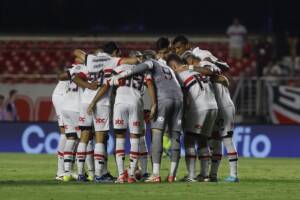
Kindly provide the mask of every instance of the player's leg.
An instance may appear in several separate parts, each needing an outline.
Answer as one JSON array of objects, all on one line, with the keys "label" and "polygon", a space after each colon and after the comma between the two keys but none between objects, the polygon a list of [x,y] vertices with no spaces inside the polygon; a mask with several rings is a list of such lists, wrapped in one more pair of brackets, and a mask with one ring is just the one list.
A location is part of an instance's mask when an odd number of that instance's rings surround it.
[{"label": "player's leg", "polygon": [[65,171],[64,176],[64,181],[68,181],[72,180],[71,172],[72,168],[72,163],[73,163],[77,139],[78,139],[76,131],[76,129],[78,122],[79,113],[72,111],[64,110],[62,111],[65,127],[65,134],[67,139],[65,144],[64,151],[64,167]]},{"label": "player's leg", "polygon": [[146,141],[145,132],[146,132],[145,130],[143,134],[141,134],[139,146],[139,156],[141,157],[139,157],[141,168],[141,175],[143,180],[146,180],[144,179],[148,178],[148,173],[147,169],[148,161],[148,150]]},{"label": "player's leg", "polygon": [[144,119],[143,108],[143,104],[141,104],[137,103],[136,105],[128,105],[129,115],[129,119],[128,121],[130,133],[130,146],[131,144],[130,151],[130,166],[128,174],[128,183],[131,183],[136,182],[135,175],[136,168],[137,166],[137,162],[139,158],[140,153],[139,151],[140,143],[140,139],[144,130]]},{"label": "player's leg", "polygon": [[57,167],[56,180],[63,180],[64,170],[64,151],[66,140],[65,132],[64,127],[65,126],[60,126],[60,137],[58,145],[58,160]]},{"label": "player's leg", "polygon": [[217,109],[211,109],[209,110],[203,110],[200,115],[201,117],[201,121],[200,123],[202,124],[201,133],[198,139],[198,154],[200,161],[201,167],[200,174],[198,177],[198,181],[209,181],[209,167],[210,155],[208,143],[208,138],[211,137],[213,126],[215,122],[217,115]]},{"label": "player's leg", "polygon": [[57,117],[57,121],[59,126],[60,132],[60,138],[58,144],[58,150],[57,159],[58,157],[57,163],[57,167],[56,180],[63,180],[64,170],[64,158],[63,154],[66,141],[66,137],[65,136],[63,120],[62,113],[62,108],[63,96],[61,95],[53,95],[52,97],[52,101],[54,106]]},{"label": "player's leg", "polygon": [[109,135],[108,136],[110,121],[110,107],[108,106],[98,105],[98,103],[95,112],[94,120],[95,134],[95,147],[94,151],[95,171],[95,182],[103,183],[114,182],[114,177],[109,174],[107,167],[108,156],[107,153],[107,143]]},{"label": "player's leg", "polygon": [[151,123],[152,140],[151,142],[152,146],[151,153],[153,168],[152,166],[153,171],[152,174],[145,182],[149,182],[153,183],[154,182],[156,183],[161,182],[160,170],[162,153],[163,151],[163,134],[166,126],[167,120],[166,114],[168,113],[171,108],[172,104],[172,101],[168,100],[164,101],[162,101],[158,102],[157,116],[155,120]]},{"label": "player's leg", "polygon": [[183,101],[173,101],[173,108],[170,110],[172,111],[169,116],[170,116],[170,122],[168,125],[170,133],[171,145],[171,164],[169,172],[168,181],[169,182],[174,182],[176,177],[177,170],[179,163],[181,153],[180,150],[181,150],[180,145],[180,140],[182,129],[183,106]]},{"label": "player's leg", "polygon": [[191,182],[195,182],[196,174],[196,162],[197,154],[195,146],[196,137],[196,133],[186,132],[184,138],[185,156],[186,167],[188,172],[188,176],[184,179],[184,181]]},{"label": "player's leg", "polygon": [[126,133],[128,125],[128,110],[127,105],[121,104],[115,104],[114,107],[113,116],[114,130],[116,141],[115,151],[116,161],[118,172],[118,177],[116,182],[119,183],[123,183],[127,181],[127,178],[124,170],[125,154],[125,141]]},{"label": "player's leg", "polygon": [[88,177],[87,178],[88,181],[93,181],[94,179],[95,168],[94,163],[94,133],[93,131],[90,135],[89,141],[87,145],[86,151],[86,159],[87,173]]},{"label": "player's leg", "polygon": [[209,144],[211,152],[211,164],[209,178],[211,182],[217,182],[218,180],[218,172],[219,168],[222,158],[222,139],[219,135],[219,131],[213,131],[212,136],[213,137],[209,138]]},{"label": "player's leg", "polygon": [[90,137],[92,126],[92,116],[87,114],[87,110],[88,104],[80,104],[80,108],[79,125],[81,131],[80,140],[77,149],[76,157],[77,161],[78,181],[85,181],[86,179],[84,172],[84,166],[86,159],[87,151],[87,147]]},{"label": "player's leg", "polygon": [[229,161],[230,171],[230,176],[224,181],[233,182],[237,182],[239,181],[238,176],[238,168],[237,170],[238,164],[238,156],[236,148],[233,141],[234,118],[235,114],[235,109],[232,105],[228,107],[224,108],[220,111],[224,120],[224,127],[221,132],[220,132],[223,139],[223,143],[227,152],[227,156]]}]

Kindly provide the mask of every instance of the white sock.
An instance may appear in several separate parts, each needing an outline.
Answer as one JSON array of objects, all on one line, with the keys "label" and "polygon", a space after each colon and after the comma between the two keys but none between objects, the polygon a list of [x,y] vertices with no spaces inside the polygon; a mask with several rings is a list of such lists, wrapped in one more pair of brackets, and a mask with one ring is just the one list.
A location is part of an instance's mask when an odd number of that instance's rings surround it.
[{"label": "white sock", "polygon": [[212,150],[211,166],[210,173],[210,177],[217,177],[218,172],[222,157],[222,141],[220,140],[214,140],[213,138],[211,142]]},{"label": "white sock", "polygon": [[148,151],[146,142],[145,137],[146,136],[144,136],[140,138],[140,144],[139,148],[140,156],[141,170],[142,175],[146,174],[147,172],[148,156]]},{"label": "white sock", "polygon": [[171,162],[170,171],[169,172],[169,176],[171,176],[175,177],[176,175],[177,168],[178,164],[178,162]]},{"label": "white sock", "polygon": [[72,165],[75,153],[74,152],[75,150],[76,140],[73,140],[67,139],[65,144],[64,153],[64,163],[65,175],[71,175]]},{"label": "white sock", "polygon": [[238,155],[235,147],[231,137],[229,138],[224,138],[223,141],[225,147],[227,152],[227,156],[229,161],[230,171],[230,176],[232,176],[237,177],[238,173],[237,174],[237,169]]},{"label": "white sock", "polygon": [[97,176],[101,176],[106,173],[108,173],[104,171],[104,169],[106,161],[106,152],[105,145],[102,143],[96,143],[94,152],[95,164],[95,175]]},{"label": "white sock", "polygon": [[186,165],[188,173],[188,177],[194,179],[195,177],[196,169],[195,171],[196,163],[196,151],[195,147],[191,148],[191,147],[186,149],[186,156],[185,154]]},{"label": "white sock", "polygon": [[93,140],[90,140],[87,145],[86,152],[87,150],[86,157],[86,163],[88,171],[88,175],[90,176],[94,176],[95,167],[94,166],[94,149]]},{"label": "white sock", "polygon": [[86,144],[82,142],[80,142],[77,148],[76,158],[77,162],[77,167],[78,175],[84,175],[84,165],[86,157],[86,150],[87,144]]},{"label": "white sock", "polygon": [[137,163],[139,156],[139,148],[140,138],[130,138],[130,146],[131,144],[130,153],[130,165],[129,176],[133,176],[135,175],[135,171],[137,164]]},{"label": "white sock", "polygon": [[159,176],[160,174],[160,163],[153,163],[153,175],[155,176]]},{"label": "white sock", "polygon": [[116,138],[116,159],[117,165],[119,176],[123,174],[124,172],[124,168],[125,152],[125,138]]},{"label": "white sock", "polygon": [[64,173],[64,154],[63,154],[65,146],[66,140],[65,134],[60,134],[60,137],[58,147],[58,156],[57,171],[56,175],[58,176],[62,176]]},{"label": "white sock", "polygon": [[209,164],[210,156],[209,151],[207,147],[199,149],[198,155],[199,155],[201,169],[200,172],[203,177],[207,177],[208,176]]}]

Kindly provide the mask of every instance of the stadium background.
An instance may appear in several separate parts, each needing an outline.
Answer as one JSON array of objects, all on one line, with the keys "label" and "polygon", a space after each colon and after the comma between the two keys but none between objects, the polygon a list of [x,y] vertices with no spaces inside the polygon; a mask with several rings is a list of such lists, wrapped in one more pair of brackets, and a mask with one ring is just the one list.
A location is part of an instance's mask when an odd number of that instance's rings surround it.
[{"label": "stadium background", "polygon": [[[220,2],[194,1],[181,2],[155,1],[148,2],[134,1],[109,2],[95,1],[31,1],[1,0],[0,5],[0,80],[1,84],[0,94],[7,96],[10,90],[14,89],[18,90],[16,104],[19,118],[19,122],[0,122],[0,131],[2,138],[0,142],[0,152],[55,153],[58,136],[54,112],[51,101],[51,94],[56,82],[56,72],[61,68],[72,63],[72,50],[79,48],[90,52],[100,46],[104,41],[113,40],[119,44],[124,55],[128,55],[130,50],[153,49],[155,40],[160,36],[167,36],[171,38],[177,34],[186,34],[195,46],[212,51],[219,58],[226,61],[231,66],[230,71],[232,76],[231,85],[231,93],[237,108],[236,127],[236,141],[240,155],[247,157],[300,157],[300,148],[296,141],[300,139],[298,132],[300,119],[299,70],[300,66],[297,51],[296,56],[290,56],[288,46],[290,40],[298,39],[299,27],[299,21],[295,19],[300,15],[296,8],[297,3],[290,2],[284,4],[280,1],[253,1],[246,5],[241,1]],[[247,26],[248,34],[244,49],[244,56],[240,59],[233,59],[228,56],[228,39],[225,33],[227,27],[231,24],[233,17],[238,17],[243,25]],[[272,64],[280,63],[281,68],[289,71],[275,76],[262,76],[261,72],[263,67],[261,63]],[[270,51],[270,55],[262,57],[259,53],[261,49]]]}]

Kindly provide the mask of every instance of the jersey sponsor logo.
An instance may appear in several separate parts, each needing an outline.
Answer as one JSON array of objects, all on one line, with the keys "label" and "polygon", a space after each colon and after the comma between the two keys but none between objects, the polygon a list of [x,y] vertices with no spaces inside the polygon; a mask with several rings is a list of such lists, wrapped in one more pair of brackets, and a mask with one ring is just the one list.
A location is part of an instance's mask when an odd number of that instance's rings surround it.
[{"label": "jersey sponsor logo", "polygon": [[141,123],[139,122],[141,121],[135,121],[134,123],[133,121],[133,126],[139,127]]},{"label": "jersey sponsor logo", "polygon": [[102,124],[106,123],[106,119],[104,118],[96,118],[96,123],[98,124]]},{"label": "jersey sponsor logo", "polygon": [[123,125],[124,124],[124,120],[120,119],[116,119],[118,120],[115,120],[115,124],[119,125]]}]

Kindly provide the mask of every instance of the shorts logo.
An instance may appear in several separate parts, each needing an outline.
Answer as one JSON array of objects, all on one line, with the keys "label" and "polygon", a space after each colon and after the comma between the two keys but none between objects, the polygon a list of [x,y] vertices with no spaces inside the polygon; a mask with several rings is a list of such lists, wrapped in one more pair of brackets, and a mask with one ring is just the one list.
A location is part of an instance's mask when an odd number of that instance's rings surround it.
[{"label": "shorts logo", "polygon": [[138,121],[134,122],[133,121],[133,126],[137,126],[136,127],[140,126],[140,122]]},{"label": "shorts logo", "polygon": [[178,120],[177,124],[178,122],[178,125],[181,125],[182,124],[182,120]]},{"label": "shorts logo", "polygon": [[124,120],[120,119],[116,119],[118,120],[115,120],[115,124],[119,125],[123,125],[124,124]]},{"label": "shorts logo", "polygon": [[196,124],[195,127],[197,129],[201,129],[203,127],[199,124]]},{"label": "shorts logo", "polygon": [[79,117],[79,122],[84,122],[85,121],[85,117]]},{"label": "shorts logo", "polygon": [[96,123],[99,124],[104,124],[106,122],[105,118],[96,118]]},{"label": "shorts logo", "polygon": [[162,122],[164,121],[164,117],[160,116],[157,118],[157,121]]}]

